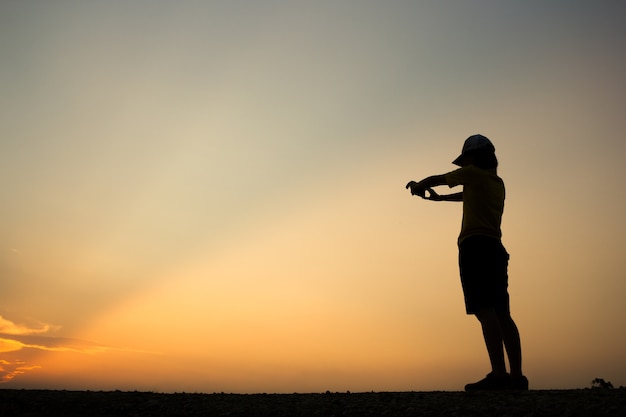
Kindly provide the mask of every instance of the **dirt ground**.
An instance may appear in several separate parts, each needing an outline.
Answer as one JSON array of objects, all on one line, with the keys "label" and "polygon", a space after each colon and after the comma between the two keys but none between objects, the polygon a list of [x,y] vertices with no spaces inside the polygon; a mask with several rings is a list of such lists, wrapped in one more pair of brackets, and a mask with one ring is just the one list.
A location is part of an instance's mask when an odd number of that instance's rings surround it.
[{"label": "dirt ground", "polygon": [[15,390],[0,390],[0,416],[7,417],[38,416],[88,416],[92,417],[109,416],[175,416],[184,417],[207,416],[270,416],[274,417],[323,416],[456,416],[470,417],[474,416],[545,417],[549,416],[620,417],[626,416],[626,388],[614,389],[596,389],[477,393],[451,392],[411,392],[288,394],[163,394],[144,392],[101,392],[79,391]]}]

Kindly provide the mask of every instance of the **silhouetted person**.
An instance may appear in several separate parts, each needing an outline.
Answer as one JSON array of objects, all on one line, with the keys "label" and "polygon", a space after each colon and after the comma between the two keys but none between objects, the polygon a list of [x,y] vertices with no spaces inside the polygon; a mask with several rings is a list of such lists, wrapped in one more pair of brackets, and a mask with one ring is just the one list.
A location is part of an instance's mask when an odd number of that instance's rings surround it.
[{"label": "silhouetted person", "polygon": [[[509,389],[528,390],[528,381],[522,372],[521,344],[518,329],[510,314],[508,287],[508,265],[509,255],[501,242],[501,225],[505,196],[505,188],[502,180],[497,174],[498,163],[493,145],[489,139],[481,135],[473,135],[465,141],[461,155],[452,162],[461,167],[446,174],[428,177],[418,182],[410,181],[406,186],[413,194],[432,201],[463,201],[463,216],[461,230],[458,240],[460,273],[467,314],[474,314],[480,322],[492,369],[485,378],[475,383],[467,384],[464,390],[500,390]],[[451,187],[463,185],[462,192],[445,195],[438,194],[431,188],[443,185]],[[504,354],[505,347],[510,366],[510,375],[506,370]]]}]

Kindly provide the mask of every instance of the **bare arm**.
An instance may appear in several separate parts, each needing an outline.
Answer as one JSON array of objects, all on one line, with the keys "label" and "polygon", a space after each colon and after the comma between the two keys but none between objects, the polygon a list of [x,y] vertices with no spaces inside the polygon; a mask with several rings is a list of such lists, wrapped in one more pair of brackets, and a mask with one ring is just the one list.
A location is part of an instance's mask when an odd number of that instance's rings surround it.
[{"label": "bare arm", "polygon": [[410,181],[406,186],[406,188],[411,190],[411,195],[417,195],[425,199],[436,201],[454,201],[458,202],[463,201],[463,194],[462,192],[446,195],[440,195],[432,189],[434,187],[447,184],[446,180],[444,175],[434,175],[426,178],[418,182]]},{"label": "bare arm", "polygon": [[462,202],[463,200],[463,192],[453,193],[454,194],[441,195],[436,192],[430,188],[426,190],[428,194],[424,198],[429,200],[436,201],[441,201]]}]

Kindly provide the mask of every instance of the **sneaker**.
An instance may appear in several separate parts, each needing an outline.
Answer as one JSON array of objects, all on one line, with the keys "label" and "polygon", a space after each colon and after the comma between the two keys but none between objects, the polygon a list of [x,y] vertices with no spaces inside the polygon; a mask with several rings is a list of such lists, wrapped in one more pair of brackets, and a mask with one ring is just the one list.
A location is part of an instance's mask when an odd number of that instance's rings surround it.
[{"label": "sneaker", "polygon": [[511,377],[507,374],[503,376],[495,376],[492,372],[483,379],[475,383],[470,383],[465,386],[465,391],[484,391],[505,390],[510,389],[511,385]]},{"label": "sneaker", "polygon": [[528,380],[525,376],[521,376],[519,377],[511,377],[510,385],[510,389],[515,390],[524,390],[524,391],[529,389],[529,384]]}]

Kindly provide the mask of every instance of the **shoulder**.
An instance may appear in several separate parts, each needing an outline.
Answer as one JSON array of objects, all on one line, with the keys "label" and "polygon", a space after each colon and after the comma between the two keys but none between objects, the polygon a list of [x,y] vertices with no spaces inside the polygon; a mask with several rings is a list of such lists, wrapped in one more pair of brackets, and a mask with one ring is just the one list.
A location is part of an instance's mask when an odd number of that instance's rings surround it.
[{"label": "shoulder", "polygon": [[494,179],[502,183],[502,179],[497,175],[497,171],[494,169],[487,169],[479,168],[473,165],[467,165],[469,166],[462,167],[445,174],[446,181],[450,186],[457,185],[466,184],[474,182],[482,182],[486,180]]},{"label": "shoulder", "polygon": [[475,177],[480,169],[477,168],[472,165],[467,166],[463,167],[451,171],[444,175],[448,183],[452,182],[457,184],[461,184],[473,177]]}]

